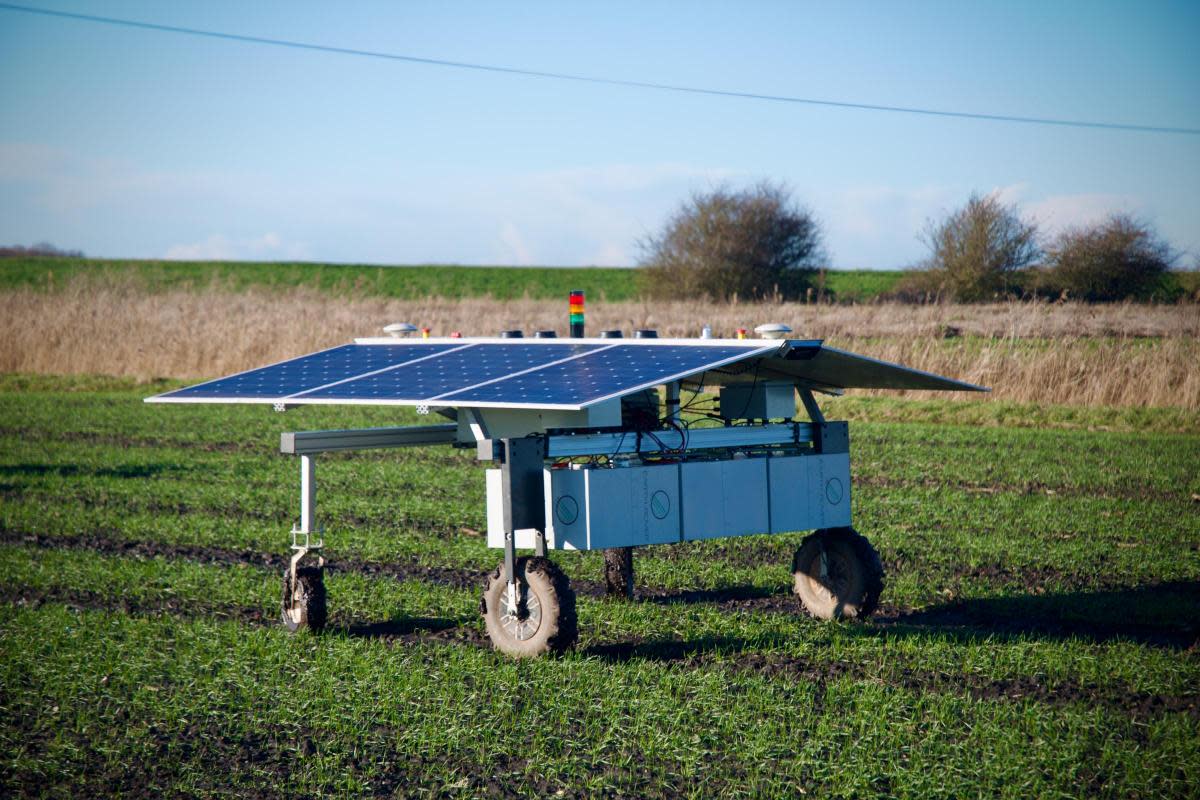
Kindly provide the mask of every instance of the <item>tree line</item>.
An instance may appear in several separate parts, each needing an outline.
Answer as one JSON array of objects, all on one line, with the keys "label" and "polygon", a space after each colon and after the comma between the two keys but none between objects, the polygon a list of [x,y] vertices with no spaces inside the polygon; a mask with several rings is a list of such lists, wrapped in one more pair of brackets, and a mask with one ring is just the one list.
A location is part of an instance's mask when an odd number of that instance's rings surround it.
[{"label": "tree line", "polygon": [[86,256],[81,250],[69,250],[61,249],[47,242],[41,242],[30,246],[14,245],[0,245],[0,258],[52,257],[57,258],[82,258]]},{"label": "tree line", "polygon": [[[890,297],[901,300],[978,302],[1017,297],[1043,297],[1100,302],[1128,300],[1173,300],[1179,291],[1164,279],[1180,257],[1148,222],[1127,214],[1114,214],[1090,225],[1068,228],[1049,238],[1013,204],[1005,203],[998,194],[973,194],[963,206],[927,224],[920,236],[928,255],[902,279]],[[765,181],[744,190],[725,187],[694,194],[677,209],[660,232],[641,241],[640,275],[644,291],[655,297],[734,299],[810,297],[828,260],[819,223],[812,211],[794,200],[788,187]]]}]

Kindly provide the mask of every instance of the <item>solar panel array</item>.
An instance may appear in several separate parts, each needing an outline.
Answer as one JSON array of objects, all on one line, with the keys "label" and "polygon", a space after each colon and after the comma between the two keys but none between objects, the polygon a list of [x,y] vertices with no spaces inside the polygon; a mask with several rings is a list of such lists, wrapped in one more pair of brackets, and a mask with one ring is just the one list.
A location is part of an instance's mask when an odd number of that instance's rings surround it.
[{"label": "solar panel array", "polygon": [[710,344],[571,342],[510,343],[465,341],[461,343],[431,342],[360,343],[341,346],[150,398],[150,402],[383,404],[550,408],[581,408],[627,393],[777,350],[779,342],[748,341],[743,343]]}]

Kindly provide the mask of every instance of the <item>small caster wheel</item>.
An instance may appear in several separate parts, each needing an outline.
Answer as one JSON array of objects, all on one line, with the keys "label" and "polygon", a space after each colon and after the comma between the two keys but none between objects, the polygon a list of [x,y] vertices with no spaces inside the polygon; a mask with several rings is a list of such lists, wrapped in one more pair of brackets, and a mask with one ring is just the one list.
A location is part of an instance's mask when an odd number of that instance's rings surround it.
[{"label": "small caster wheel", "polygon": [[495,649],[508,655],[519,658],[536,657],[548,653],[561,653],[573,646],[577,638],[577,623],[574,591],[570,587],[568,579],[554,563],[543,557],[521,557],[515,563],[516,590],[515,603],[509,601],[507,583],[503,575],[503,565],[497,568],[488,579],[481,602],[481,611],[485,619],[486,629]]},{"label": "small caster wheel", "polygon": [[289,574],[285,571],[283,578],[282,611],[282,620],[286,628],[293,633],[305,627],[314,632],[320,632],[325,626],[327,618],[326,591],[323,581],[323,567],[298,567],[294,592]]},{"label": "small caster wheel", "polygon": [[865,537],[850,528],[818,530],[805,538],[793,559],[793,590],[809,614],[819,619],[848,618],[863,618],[875,611],[883,586],[883,570],[878,554]]}]

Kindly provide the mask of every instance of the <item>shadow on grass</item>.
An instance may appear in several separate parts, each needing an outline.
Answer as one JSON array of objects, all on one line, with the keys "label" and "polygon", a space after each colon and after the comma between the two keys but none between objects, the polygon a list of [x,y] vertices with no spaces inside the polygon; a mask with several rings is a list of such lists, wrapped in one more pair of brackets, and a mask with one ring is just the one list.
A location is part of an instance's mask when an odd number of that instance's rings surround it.
[{"label": "shadow on grass", "polygon": [[790,596],[781,596],[777,591],[759,586],[746,584],[714,589],[673,591],[653,594],[650,590],[638,589],[638,596],[641,601],[664,605],[702,603],[735,603],[739,601],[759,601],[771,598],[781,598],[789,603],[798,604],[796,600]]},{"label": "shadow on grass", "polygon": [[[876,617],[866,623],[819,623],[839,626],[840,631],[849,635],[876,638],[915,637],[945,639],[966,643],[1012,639],[1047,641],[1077,640],[1095,643],[1125,641],[1162,648],[1182,650],[1200,648],[1200,581],[1176,581],[1125,589],[961,600],[924,609]],[[618,663],[638,659],[662,662],[675,662],[710,653],[736,653],[786,645],[787,637],[772,635],[748,638],[713,636],[690,639],[643,639],[592,645],[582,653]],[[793,598],[754,589],[743,593],[747,586],[727,589],[647,598],[648,603],[707,602],[780,596],[781,602],[794,602]]]},{"label": "shadow on grass", "polygon": [[581,655],[595,657],[614,663],[622,663],[634,660],[642,660],[660,662],[675,662],[687,660],[692,657],[717,653],[738,653],[746,650],[761,649],[779,637],[763,637],[750,640],[737,637],[705,636],[689,640],[655,639],[596,644],[582,650]]},{"label": "shadow on grass", "polygon": [[91,467],[69,464],[48,464],[22,463],[18,464],[0,466],[0,475],[35,477],[50,475],[57,475],[65,477],[84,476],[104,478],[106,477],[128,479],[146,478],[164,474],[192,471],[180,464],[144,464],[109,467]]},{"label": "shadow on grass", "polygon": [[965,599],[920,610],[876,618],[872,625],[862,628],[863,636],[879,632],[923,635],[929,633],[971,641],[989,637],[1020,637],[1047,640],[1077,639],[1099,643],[1123,640],[1172,649],[1185,649],[1196,647],[1200,638],[1200,581],[1171,581],[1152,585],[1091,592],[1083,591],[1065,593]]},{"label": "shadow on grass", "polygon": [[411,617],[398,615],[390,620],[378,622],[357,624],[346,626],[330,626],[326,630],[331,633],[343,635],[353,638],[385,638],[404,637],[422,633],[434,633],[457,627],[464,624],[462,620],[428,617]]}]

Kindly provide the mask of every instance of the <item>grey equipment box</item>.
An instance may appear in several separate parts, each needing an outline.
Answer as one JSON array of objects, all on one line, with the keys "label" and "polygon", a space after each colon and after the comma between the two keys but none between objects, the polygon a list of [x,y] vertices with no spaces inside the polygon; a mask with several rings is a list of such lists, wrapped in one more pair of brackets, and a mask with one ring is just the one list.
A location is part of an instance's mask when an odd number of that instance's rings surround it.
[{"label": "grey equipment box", "polygon": [[[847,453],[824,455],[775,456],[610,468],[544,469],[548,549],[583,550],[665,543],[764,533],[779,533],[850,525],[850,457]],[[493,546],[503,545],[500,471],[488,470],[488,543]],[[532,547],[535,531],[528,529],[516,531],[517,547]]]},{"label": "grey equipment box", "polygon": [[705,462],[690,462],[682,465],[683,540],[693,540],[763,533],[780,533],[850,525],[849,454],[764,457]]},{"label": "grey equipment box", "polygon": [[729,420],[750,419],[791,419],[796,413],[795,386],[789,382],[757,382],[750,384],[734,384],[721,387],[719,394],[719,412],[722,418]]},{"label": "grey equipment box", "polygon": [[581,550],[679,542],[680,538],[679,464],[628,467],[544,470],[548,548]]}]

